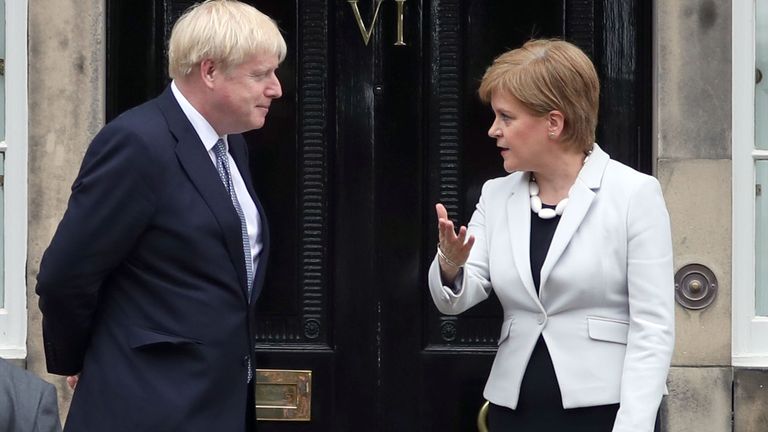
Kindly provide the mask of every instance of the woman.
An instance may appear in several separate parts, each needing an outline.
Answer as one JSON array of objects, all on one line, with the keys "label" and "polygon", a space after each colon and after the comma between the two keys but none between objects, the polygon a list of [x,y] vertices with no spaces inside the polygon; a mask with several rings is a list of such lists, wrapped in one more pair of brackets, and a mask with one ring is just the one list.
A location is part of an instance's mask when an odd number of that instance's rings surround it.
[{"label": "woman", "polygon": [[442,204],[436,204],[439,230],[438,253],[429,271],[430,292],[440,312],[455,315],[486,299],[493,288],[503,307],[504,315],[498,350],[483,396],[491,402],[488,420],[491,431],[576,431],[651,432],[663,393],[674,342],[674,297],[671,241],[668,215],[658,181],[611,159],[594,141],[600,87],[594,67],[586,55],[572,44],[557,40],[533,40],[498,57],[485,73],[478,94],[491,106],[496,117],[488,133],[500,150],[505,170],[511,175],[487,181],[470,223],[456,232]]}]

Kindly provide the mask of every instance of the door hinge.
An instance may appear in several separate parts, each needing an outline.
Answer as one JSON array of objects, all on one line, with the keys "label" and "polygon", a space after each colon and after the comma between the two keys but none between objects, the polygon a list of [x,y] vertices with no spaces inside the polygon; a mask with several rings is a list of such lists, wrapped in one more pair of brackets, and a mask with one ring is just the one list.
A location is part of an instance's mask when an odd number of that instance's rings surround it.
[{"label": "door hinge", "polygon": [[4,76],[5,72],[5,59],[0,59],[0,76]]},{"label": "door hinge", "polygon": [[756,184],[755,187],[755,191],[757,197],[761,196],[762,190],[761,184]]},{"label": "door hinge", "polygon": [[4,175],[0,175],[0,187],[3,187],[4,185]]}]

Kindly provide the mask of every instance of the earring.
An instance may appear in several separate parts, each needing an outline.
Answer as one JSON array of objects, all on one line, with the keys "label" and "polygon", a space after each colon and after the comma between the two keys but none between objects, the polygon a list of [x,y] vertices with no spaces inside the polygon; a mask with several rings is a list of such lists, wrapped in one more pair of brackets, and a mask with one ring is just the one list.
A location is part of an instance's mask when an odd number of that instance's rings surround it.
[{"label": "earring", "polygon": [[555,137],[555,133],[553,131],[549,131],[548,136],[550,137],[548,138],[553,138]]}]

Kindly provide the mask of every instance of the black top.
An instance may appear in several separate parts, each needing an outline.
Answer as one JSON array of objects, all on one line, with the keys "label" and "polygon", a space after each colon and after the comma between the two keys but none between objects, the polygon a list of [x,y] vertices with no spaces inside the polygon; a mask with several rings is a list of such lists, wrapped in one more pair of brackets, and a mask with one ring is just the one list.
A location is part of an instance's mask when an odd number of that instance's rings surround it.
[{"label": "black top", "polygon": [[[550,219],[542,219],[532,210],[531,215],[530,244],[530,265],[534,283],[537,293],[539,292],[540,278],[541,269],[545,259],[560,218],[560,215]],[[544,208],[554,208],[554,206],[544,205]]]}]

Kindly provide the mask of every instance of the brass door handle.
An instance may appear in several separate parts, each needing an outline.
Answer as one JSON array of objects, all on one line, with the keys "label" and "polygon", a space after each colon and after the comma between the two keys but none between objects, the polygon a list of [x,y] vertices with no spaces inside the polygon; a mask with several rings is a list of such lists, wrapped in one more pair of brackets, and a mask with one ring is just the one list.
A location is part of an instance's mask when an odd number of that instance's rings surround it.
[{"label": "brass door handle", "polygon": [[487,422],[487,418],[489,406],[489,402],[487,400],[479,410],[477,418],[477,426],[479,432],[488,432]]}]

